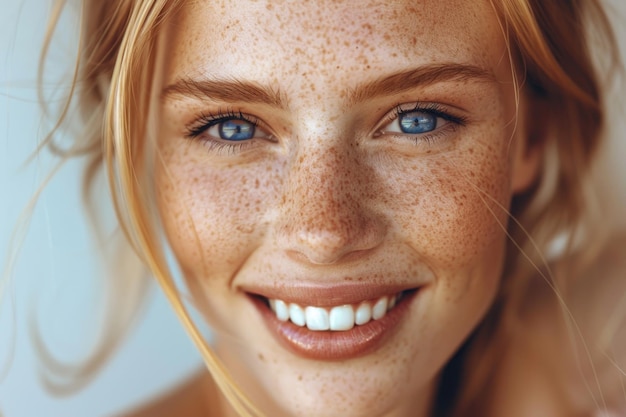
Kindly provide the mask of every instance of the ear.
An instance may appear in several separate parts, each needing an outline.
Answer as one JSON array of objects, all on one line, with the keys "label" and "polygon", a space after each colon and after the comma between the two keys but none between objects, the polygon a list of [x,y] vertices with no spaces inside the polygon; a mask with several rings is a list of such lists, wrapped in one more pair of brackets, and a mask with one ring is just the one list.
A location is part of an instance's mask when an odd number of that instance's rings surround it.
[{"label": "ear", "polygon": [[513,159],[511,188],[514,194],[520,194],[527,190],[536,180],[540,172],[545,146],[552,128],[548,100],[531,93],[523,96],[518,121],[518,130]]}]

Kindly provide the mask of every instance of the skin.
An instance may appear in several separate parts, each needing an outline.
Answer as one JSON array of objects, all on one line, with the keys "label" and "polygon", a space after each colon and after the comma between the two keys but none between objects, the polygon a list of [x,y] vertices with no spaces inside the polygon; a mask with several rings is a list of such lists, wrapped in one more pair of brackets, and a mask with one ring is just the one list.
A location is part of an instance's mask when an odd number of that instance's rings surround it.
[{"label": "skin", "polygon": [[[353,1],[279,2],[239,1],[187,2],[171,20],[164,33],[160,64],[162,75],[159,84],[162,90],[182,79],[237,79],[278,90],[286,106],[176,94],[160,94],[158,126],[160,147],[155,180],[162,220],[195,302],[216,333],[216,350],[241,388],[267,415],[364,416],[428,416],[439,372],[491,306],[501,278],[508,208],[512,196],[528,187],[536,173],[538,156],[525,147],[524,98],[516,105],[511,67],[500,27],[488,1],[357,2]],[[421,286],[420,293],[392,336],[368,354],[344,361],[318,361],[300,357],[287,350],[270,333],[242,289],[260,283],[279,286],[292,280],[330,287],[344,282],[394,283]],[[404,70],[451,62],[484,69],[488,79],[450,80],[352,101],[351,91],[364,84]],[[186,137],[188,125],[197,126],[202,113],[241,112],[259,119],[260,136],[236,149],[225,148],[206,134],[193,138]],[[434,103],[464,122],[441,121],[429,138],[392,133],[393,119],[385,117],[399,104],[412,109],[416,103]]]}]

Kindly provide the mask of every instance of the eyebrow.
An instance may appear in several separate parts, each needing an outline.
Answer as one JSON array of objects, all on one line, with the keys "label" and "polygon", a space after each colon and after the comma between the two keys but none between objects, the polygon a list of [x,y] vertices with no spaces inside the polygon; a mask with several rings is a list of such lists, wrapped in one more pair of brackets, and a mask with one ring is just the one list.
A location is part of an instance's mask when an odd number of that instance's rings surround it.
[{"label": "eyebrow", "polygon": [[398,72],[367,83],[356,88],[352,89],[348,92],[348,100],[350,105],[375,98],[380,96],[397,94],[420,87],[424,87],[430,85],[443,82],[463,82],[467,81],[488,82],[496,82],[495,75],[491,72],[478,66],[453,63],[445,63],[443,64],[432,64],[423,66],[416,68]]},{"label": "eyebrow", "polygon": [[210,99],[228,102],[234,102],[264,103],[277,107],[285,107],[285,102],[279,90],[271,87],[264,87],[256,83],[233,79],[199,79],[185,78],[177,81],[163,89],[161,93],[161,99],[166,100],[172,97],[179,96],[183,97],[190,96],[203,100]]},{"label": "eyebrow", "polygon": [[[354,104],[381,96],[398,94],[409,90],[442,82],[463,82],[467,81],[488,82],[494,82],[496,79],[493,73],[478,66],[454,63],[444,63],[427,65],[412,69],[397,72],[348,90],[348,102],[350,106]],[[209,99],[230,102],[262,103],[281,108],[286,108],[286,101],[279,90],[270,86],[263,86],[257,83],[234,79],[203,79],[183,78],[169,85],[162,90],[161,98],[165,100],[178,96],[184,97],[191,96],[202,100]]]}]

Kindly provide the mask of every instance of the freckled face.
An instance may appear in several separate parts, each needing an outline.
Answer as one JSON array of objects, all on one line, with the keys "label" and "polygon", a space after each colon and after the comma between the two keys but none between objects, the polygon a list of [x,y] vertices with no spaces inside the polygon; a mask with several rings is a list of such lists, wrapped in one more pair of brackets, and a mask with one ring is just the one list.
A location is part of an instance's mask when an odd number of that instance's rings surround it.
[{"label": "freckled face", "polygon": [[[437,374],[487,311],[499,284],[504,254],[505,211],[514,192],[523,187],[523,135],[514,131],[515,109],[509,62],[497,20],[488,1],[340,1],[288,2],[236,0],[187,2],[169,24],[161,61],[164,72],[159,126],[161,162],[157,164],[155,180],[163,223],[197,305],[218,334],[216,349],[244,391],[270,415],[360,416],[425,415],[434,390]],[[253,287],[335,286],[347,283],[380,286],[388,284],[420,288],[391,335],[373,349],[345,360],[316,360],[295,354],[278,341],[268,329],[245,289]]]}]

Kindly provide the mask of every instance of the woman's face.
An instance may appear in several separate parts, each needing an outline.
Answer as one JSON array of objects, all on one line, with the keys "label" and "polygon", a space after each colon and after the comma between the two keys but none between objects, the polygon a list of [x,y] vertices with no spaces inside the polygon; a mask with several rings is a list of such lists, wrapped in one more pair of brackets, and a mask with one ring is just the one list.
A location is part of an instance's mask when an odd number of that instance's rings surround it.
[{"label": "woman's face", "polygon": [[197,305],[216,332],[216,350],[245,392],[269,415],[362,416],[422,415],[430,403],[438,373],[490,307],[499,284],[503,264],[507,210],[512,195],[526,186],[532,177],[522,120],[516,109],[510,61],[498,22],[489,1],[441,0],[401,1],[223,1],[188,1],[168,24],[161,53],[160,152],[155,179],[163,223]]}]

